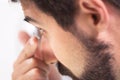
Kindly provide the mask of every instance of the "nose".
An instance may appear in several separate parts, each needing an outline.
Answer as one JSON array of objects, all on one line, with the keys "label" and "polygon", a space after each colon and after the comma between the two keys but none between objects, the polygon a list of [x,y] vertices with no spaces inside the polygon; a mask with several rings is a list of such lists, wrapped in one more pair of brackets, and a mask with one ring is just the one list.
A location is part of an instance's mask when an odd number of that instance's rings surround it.
[{"label": "nose", "polygon": [[[50,45],[49,42],[48,38],[44,35],[42,35],[38,46],[39,52],[37,52],[37,54],[35,56],[41,59],[46,62],[48,64],[52,64],[57,62],[57,58],[56,58]],[[42,57],[43,58],[41,58],[41,57]]]}]

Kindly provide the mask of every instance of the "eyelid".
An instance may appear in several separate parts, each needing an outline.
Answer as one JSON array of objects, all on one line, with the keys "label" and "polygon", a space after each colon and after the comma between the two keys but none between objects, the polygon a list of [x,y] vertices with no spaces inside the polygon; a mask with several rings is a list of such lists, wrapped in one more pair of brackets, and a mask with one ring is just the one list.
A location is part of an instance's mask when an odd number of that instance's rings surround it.
[{"label": "eyelid", "polygon": [[36,29],[37,31],[37,35],[35,32],[34,35],[40,39],[41,36],[43,35],[44,29],[37,27],[39,26],[34,26],[34,25],[30,23],[28,18],[24,18],[26,19],[22,19],[29,24],[33,25]]}]

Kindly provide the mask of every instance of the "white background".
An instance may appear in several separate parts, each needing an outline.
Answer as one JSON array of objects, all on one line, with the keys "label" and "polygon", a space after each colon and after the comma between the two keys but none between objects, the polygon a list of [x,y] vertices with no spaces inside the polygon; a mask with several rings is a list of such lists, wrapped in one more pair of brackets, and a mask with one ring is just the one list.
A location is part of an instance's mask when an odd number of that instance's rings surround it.
[{"label": "white background", "polygon": [[20,29],[20,24],[21,26],[23,16],[22,13],[20,6],[20,4],[14,4],[8,3],[8,0],[0,0],[0,80],[11,80],[11,76],[13,65],[13,63],[17,56],[20,50],[20,47],[16,47],[19,45],[17,38],[17,34],[19,29]]},{"label": "white background", "polygon": [[[30,29],[30,25],[27,24],[23,22],[24,17],[23,16],[22,10],[20,6],[20,4],[16,3],[18,4],[13,4],[9,2],[7,1],[9,0],[0,0],[0,80],[12,80],[11,77],[11,76],[13,69],[13,64],[22,48],[22,47],[19,42],[17,35],[18,35],[19,30],[23,29],[24,27],[27,28],[28,28],[29,25],[29,30],[26,31],[30,33],[31,33],[31,30],[35,29],[31,27]],[[71,80],[71,79],[64,77],[63,76],[64,80]]]}]

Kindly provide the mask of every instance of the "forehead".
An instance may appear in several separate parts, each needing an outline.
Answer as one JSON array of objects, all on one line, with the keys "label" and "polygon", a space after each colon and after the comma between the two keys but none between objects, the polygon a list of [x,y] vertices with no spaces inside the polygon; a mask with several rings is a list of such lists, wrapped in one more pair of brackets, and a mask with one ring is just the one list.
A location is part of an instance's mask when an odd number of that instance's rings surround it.
[{"label": "forehead", "polygon": [[29,8],[35,7],[33,0],[20,0],[21,4],[23,8],[23,10],[26,9],[31,9]]},{"label": "forehead", "polygon": [[40,13],[40,9],[39,11],[32,0],[20,0],[23,11],[25,16],[34,17],[38,16]]},{"label": "forehead", "polygon": [[21,4],[24,14],[29,13],[29,14],[36,13],[37,11],[37,13],[41,11],[35,6],[37,5],[35,5],[33,0],[20,0]]},{"label": "forehead", "polygon": [[22,7],[27,7],[25,8],[30,7],[31,1],[32,0],[20,0]]},{"label": "forehead", "polygon": [[[39,9],[35,4],[33,1],[29,0],[21,0],[21,3],[23,11],[25,17],[28,17],[34,20],[38,23],[40,23],[45,20],[45,17],[47,20],[48,18],[49,17],[46,18],[46,14]],[[42,20],[39,20],[40,19]],[[44,20],[43,20],[43,19],[44,19]]]}]

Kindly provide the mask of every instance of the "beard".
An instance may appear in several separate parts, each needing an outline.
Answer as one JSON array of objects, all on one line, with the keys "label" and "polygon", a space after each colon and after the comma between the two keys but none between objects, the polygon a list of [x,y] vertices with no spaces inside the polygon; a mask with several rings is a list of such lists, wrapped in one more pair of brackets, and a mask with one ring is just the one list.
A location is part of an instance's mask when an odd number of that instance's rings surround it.
[{"label": "beard", "polygon": [[[86,62],[87,62],[88,65],[85,68],[85,70],[80,77],[76,77],[70,70],[59,62],[58,63],[58,68],[59,72],[63,75],[67,75],[71,77],[74,80],[115,80],[115,76],[113,71],[112,70],[111,60],[113,60],[113,58],[110,52],[110,48],[113,47],[109,44],[105,44],[104,42],[100,42],[100,41],[94,39],[90,39],[85,35],[82,33],[81,32],[78,36],[78,34],[74,34],[74,31],[73,33],[76,37],[77,35],[78,40],[80,40],[82,42],[86,49],[89,53],[87,54],[89,58]],[[78,67],[80,66],[76,66],[76,68]]]}]

